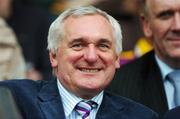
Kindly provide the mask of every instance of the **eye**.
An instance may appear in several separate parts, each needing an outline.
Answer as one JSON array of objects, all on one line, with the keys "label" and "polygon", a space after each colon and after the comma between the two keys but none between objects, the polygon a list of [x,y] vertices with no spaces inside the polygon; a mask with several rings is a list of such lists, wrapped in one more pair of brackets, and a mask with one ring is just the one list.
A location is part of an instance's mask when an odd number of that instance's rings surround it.
[{"label": "eye", "polygon": [[174,12],[172,11],[163,11],[165,12],[161,12],[158,16],[159,18],[163,20],[167,20],[171,18],[174,14]]},{"label": "eye", "polygon": [[110,45],[106,43],[102,43],[97,46],[101,49],[99,50],[106,51],[109,49],[110,49]]},{"label": "eye", "polygon": [[75,50],[81,50],[83,48],[83,44],[80,42],[75,42],[77,43],[73,43],[71,46],[72,49]]}]

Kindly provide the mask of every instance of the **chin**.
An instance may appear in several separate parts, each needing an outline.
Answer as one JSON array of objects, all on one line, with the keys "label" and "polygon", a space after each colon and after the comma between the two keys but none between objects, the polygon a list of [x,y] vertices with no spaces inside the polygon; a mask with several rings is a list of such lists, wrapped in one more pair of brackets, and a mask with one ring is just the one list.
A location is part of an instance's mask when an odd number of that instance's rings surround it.
[{"label": "chin", "polygon": [[99,90],[99,88],[102,86],[95,84],[97,83],[92,83],[88,84],[89,83],[79,86],[84,90],[94,91]]},{"label": "chin", "polygon": [[177,52],[176,50],[175,52],[171,52],[171,55],[169,55],[173,58],[178,59],[180,58],[180,51]]}]

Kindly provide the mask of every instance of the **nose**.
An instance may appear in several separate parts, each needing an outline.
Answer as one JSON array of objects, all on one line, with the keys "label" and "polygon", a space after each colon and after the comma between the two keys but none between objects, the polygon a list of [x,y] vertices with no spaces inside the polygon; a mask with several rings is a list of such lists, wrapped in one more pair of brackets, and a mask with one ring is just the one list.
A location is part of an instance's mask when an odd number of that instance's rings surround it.
[{"label": "nose", "polygon": [[92,63],[96,62],[98,57],[96,48],[93,44],[89,44],[89,45],[86,50],[84,56],[85,60],[90,63]]},{"label": "nose", "polygon": [[172,22],[173,26],[172,24],[172,29],[176,31],[179,30],[180,30],[180,12],[176,13],[175,12],[173,23]]}]

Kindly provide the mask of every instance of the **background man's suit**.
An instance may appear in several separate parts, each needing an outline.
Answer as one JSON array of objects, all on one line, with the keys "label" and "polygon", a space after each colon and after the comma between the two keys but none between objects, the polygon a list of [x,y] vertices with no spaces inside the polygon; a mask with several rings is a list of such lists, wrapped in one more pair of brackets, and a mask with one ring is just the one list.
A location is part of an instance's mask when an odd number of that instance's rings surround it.
[{"label": "background man's suit", "polygon": [[[9,88],[11,90],[18,107],[19,108],[22,115],[23,119],[65,119],[63,108],[57,85],[56,80],[41,80],[37,82],[29,80],[23,80],[17,81],[18,80],[14,80],[10,81],[0,82],[0,86],[4,86]],[[108,93],[105,93],[103,99],[102,103],[97,114],[96,119],[156,119],[156,114],[152,111],[145,107],[139,104],[133,102],[127,99],[121,98],[119,98]]]},{"label": "background man's suit", "polygon": [[116,72],[114,80],[112,82],[108,88],[111,91],[122,96],[124,96],[130,98],[147,106],[154,110],[154,111],[159,113],[160,116],[164,115],[164,114],[168,109],[168,105],[167,103],[166,96],[163,84],[162,76],[161,75],[160,70],[155,60],[154,52],[152,51],[151,51],[140,58],[128,64],[123,66],[119,69]]}]

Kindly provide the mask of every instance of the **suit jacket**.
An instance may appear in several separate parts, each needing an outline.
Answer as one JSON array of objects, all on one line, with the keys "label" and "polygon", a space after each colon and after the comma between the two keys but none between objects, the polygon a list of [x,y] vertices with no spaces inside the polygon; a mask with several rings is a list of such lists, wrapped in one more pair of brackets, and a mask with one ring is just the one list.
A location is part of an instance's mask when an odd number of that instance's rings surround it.
[{"label": "suit jacket", "polygon": [[168,106],[162,78],[160,70],[156,62],[154,54],[154,51],[151,51],[140,58],[127,64],[123,66],[119,69],[117,71],[114,79],[110,85],[107,90],[108,90],[119,95],[130,98],[147,106],[159,113],[160,117],[168,110]]},{"label": "suit jacket", "polygon": [[168,111],[165,115],[163,119],[179,119],[180,117],[180,106],[177,107]]},{"label": "suit jacket", "polygon": [[[35,82],[36,81],[28,80],[6,80],[8,81],[0,82],[0,86],[4,86],[9,88],[11,91],[23,118],[24,119],[65,119],[65,116],[62,104],[57,85],[56,80],[43,80]],[[96,116],[96,119],[157,119],[157,114],[148,108],[140,104],[130,100],[117,96],[112,95],[108,93],[105,93],[103,99],[102,103]]]}]

